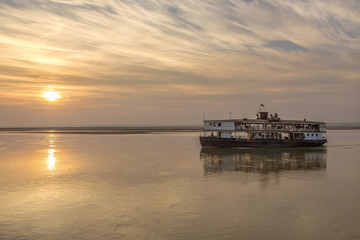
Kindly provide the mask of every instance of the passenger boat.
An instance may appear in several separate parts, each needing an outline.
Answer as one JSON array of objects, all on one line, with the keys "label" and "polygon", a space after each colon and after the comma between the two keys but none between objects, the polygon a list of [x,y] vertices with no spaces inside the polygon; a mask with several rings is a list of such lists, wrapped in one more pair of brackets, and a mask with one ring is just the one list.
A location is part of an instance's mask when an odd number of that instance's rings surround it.
[{"label": "passenger boat", "polygon": [[276,112],[274,115],[260,110],[256,119],[246,119],[208,120],[204,120],[204,124],[203,133],[200,137],[200,142],[203,147],[298,147],[321,146],[327,142],[326,133],[326,125],[324,122],[308,121],[306,119],[302,120],[281,120]]}]

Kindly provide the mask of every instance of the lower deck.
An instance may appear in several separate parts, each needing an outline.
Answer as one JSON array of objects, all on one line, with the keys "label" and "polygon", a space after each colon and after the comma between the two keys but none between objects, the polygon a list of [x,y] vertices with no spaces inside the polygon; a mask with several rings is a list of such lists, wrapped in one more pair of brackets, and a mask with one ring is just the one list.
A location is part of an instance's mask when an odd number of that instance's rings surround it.
[{"label": "lower deck", "polygon": [[327,141],[326,139],[310,140],[300,140],[278,139],[247,139],[225,138],[204,137],[200,137],[200,142],[202,146],[213,147],[278,147],[303,147],[320,146],[326,143]]},{"label": "lower deck", "polygon": [[318,140],[322,140],[326,139],[326,133],[322,132],[297,132],[263,131],[204,131],[201,137],[214,138],[227,139],[250,140],[263,140],[270,141],[268,140],[299,141],[305,140],[307,141]]}]

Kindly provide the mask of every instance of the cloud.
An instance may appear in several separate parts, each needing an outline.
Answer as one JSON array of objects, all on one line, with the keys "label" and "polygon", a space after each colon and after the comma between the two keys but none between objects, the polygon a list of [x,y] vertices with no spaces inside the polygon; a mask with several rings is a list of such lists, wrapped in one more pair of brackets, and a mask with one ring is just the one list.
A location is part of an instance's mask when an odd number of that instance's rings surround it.
[{"label": "cloud", "polygon": [[[37,95],[47,88],[56,86],[64,92],[62,107],[68,111],[81,106],[102,109],[126,105],[138,109],[152,109],[154,116],[160,116],[152,106],[169,109],[166,104],[171,102],[175,116],[176,109],[187,109],[194,115],[195,108],[211,111],[212,106],[227,106],[239,101],[247,109],[245,102],[271,99],[276,103],[288,100],[289,95],[300,101],[306,92],[308,102],[316,102],[320,96],[333,104],[334,98],[326,95],[339,90],[343,96],[351,96],[348,101],[360,100],[352,89],[359,89],[360,41],[360,4],[356,1],[295,1],[279,0],[263,1],[259,0],[247,1],[228,0],[214,1],[198,1],[188,0],[173,2],[162,0],[119,0],[74,0],[40,0],[24,1],[20,4],[8,0],[0,2],[0,52],[0,88],[8,92],[0,98],[3,105],[22,104],[34,109]],[[75,98],[77,104],[70,104]]]},{"label": "cloud", "polygon": [[278,50],[285,51],[305,51],[307,50],[303,47],[299,45],[288,40],[274,40],[270,41],[264,46]]}]

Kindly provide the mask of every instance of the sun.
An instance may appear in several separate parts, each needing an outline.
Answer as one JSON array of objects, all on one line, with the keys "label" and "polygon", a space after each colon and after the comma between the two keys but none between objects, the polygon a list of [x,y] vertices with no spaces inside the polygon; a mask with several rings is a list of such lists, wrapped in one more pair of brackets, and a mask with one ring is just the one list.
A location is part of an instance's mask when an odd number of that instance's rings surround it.
[{"label": "sun", "polygon": [[58,92],[52,91],[46,91],[43,95],[43,97],[47,99],[49,101],[55,101],[60,98],[60,96]]}]

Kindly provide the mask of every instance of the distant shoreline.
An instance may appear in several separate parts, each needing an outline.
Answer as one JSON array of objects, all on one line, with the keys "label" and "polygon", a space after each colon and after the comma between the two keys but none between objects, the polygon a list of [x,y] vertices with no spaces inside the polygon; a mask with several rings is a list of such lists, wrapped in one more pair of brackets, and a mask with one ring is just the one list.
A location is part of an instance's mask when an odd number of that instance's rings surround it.
[{"label": "distant shoreline", "polygon": [[360,128],[360,126],[327,126],[327,130],[359,130]]},{"label": "distant shoreline", "polygon": [[[203,126],[138,126],[127,126],[125,127],[14,127],[0,128],[0,132],[26,133],[40,133],[63,134],[141,134],[160,133],[183,132],[203,132]],[[360,126],[327,126],[327,130],[360,130]]]},{"label": "distant shoreline", "polygon": [[203,130],[202,126],[155,126],[157,127],[147,126],[144,127],[140,126],[127,126],[125,127],[22,127],[4,128],[0,128],[0,132],[28,133],[40,133],[63,134],[148,134],[152,133],[183,132],[200,132]]}]

